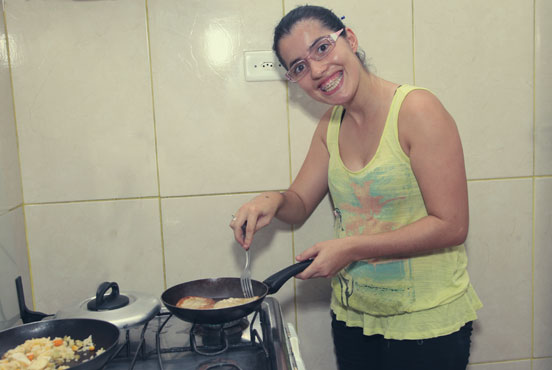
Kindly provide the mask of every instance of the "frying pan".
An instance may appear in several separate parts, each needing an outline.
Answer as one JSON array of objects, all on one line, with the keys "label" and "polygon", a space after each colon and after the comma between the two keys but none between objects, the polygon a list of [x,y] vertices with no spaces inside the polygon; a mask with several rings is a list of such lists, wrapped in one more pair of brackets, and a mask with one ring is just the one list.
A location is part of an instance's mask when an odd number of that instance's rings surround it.
[{"label": "frying pan", "polygon": [[209,298],[217,300],[233,297],[239,298],[244,297],[240,282],[240,278],[224,278],[204,279],[192,281],[176,285],[168,289],[162,294],[161,299],[163,303],[172,314],[185,321],[201,324],[220,324],[239,319],[248,315],[254,311],[260,306],[266,295],[276,293],[287,280],[301,272],[312,263],[312,260],[307,260],[292,265],[272,275],[262,282],[254,280],[251,281],[253,289],[254,295],[258,297],[256,300],[243,304],[235,306],[217,309],[193,309],[183,308],[176,306],[177,302],[182,298],[186,296],[197,296]]},{"label": "frying pan", "polygon": [[120,332],[118,327],[106,321],[91,319],[55,319],[50,320],[34,322],[11,328],[0,332],[0,357],[9,350],[14,348],[29,339],[44,337],[60,337],[69,336],[74,339],[78,339],[82,340],[91,335],[97,350],[90,354],[95,354],[98,349],[102,348],[106,351],[90,360],[88,356],[81,354],[80,359],[64,363],[73,370],[94,370],[101,369],[117,351]]}]

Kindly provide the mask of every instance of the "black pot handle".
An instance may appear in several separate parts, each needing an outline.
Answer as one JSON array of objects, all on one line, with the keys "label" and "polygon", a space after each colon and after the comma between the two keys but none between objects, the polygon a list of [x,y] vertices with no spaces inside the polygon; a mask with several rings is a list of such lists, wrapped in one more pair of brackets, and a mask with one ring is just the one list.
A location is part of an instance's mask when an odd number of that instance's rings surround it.
[{"label": "black pot handle", "polygon": [[[96,299],[89,301],[87,305],[88,309],[93,311],[106,310],[110,310],[115,309],[126,306],[129,302],[128,296],[120,295],[118,283],[114,282],[104,282],[99,285],[96,294]],[[106,298],[105,293],[111,288],[111,293]]]},{"label": "black pot handle", "polygon": [[304,270],[312,263],[313,259],[309,259],[304,261],[296,263],[287,267],[280,271],[272,275],[263,281],[264,284],[268,286],[268,290],[267,294],[273,294],[277,292],[283,285],[288,280],[292,277],[298,274]]},{"label": "black pot handle", "polygon": [[[96,306],[99,308],[103,307],[106,301],[110,301],[117,298],[119,295],[119,285],[115,282],[104,282],[99,285],[96,294]],[[111,288],[111,292],[107,299],[105,298],[105,294]]]}]

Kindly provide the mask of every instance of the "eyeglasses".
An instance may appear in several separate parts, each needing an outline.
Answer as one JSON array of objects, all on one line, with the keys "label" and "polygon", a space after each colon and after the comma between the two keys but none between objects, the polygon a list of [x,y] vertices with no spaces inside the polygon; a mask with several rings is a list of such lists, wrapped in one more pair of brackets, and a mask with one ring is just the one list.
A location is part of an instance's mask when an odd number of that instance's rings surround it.
[{"label": "eyeglasses", "polygon": [[322,60],[331,53],[335,46],[337,39],[344,29],[343,28],[329,35],[319,38],[309,49],[308,55],[303,59],[295,61],[288,70],[285,75],[288,80],[292,82],[297,82],[307,74],[310,69],[308,61],[309,59],[317,61],[321,61]]}]

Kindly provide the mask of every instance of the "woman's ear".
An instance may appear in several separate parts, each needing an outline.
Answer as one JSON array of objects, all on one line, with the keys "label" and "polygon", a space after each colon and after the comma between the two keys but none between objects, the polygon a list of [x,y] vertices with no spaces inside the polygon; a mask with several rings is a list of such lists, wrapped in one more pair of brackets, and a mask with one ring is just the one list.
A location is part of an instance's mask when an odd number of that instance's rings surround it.
[{"label": "woman's ear", "polygon": [[352,29],[347,27],[346,30],[346,38],[350,46],[354,53],[356,53],[358,49],[358,40],[355,34],[352,30]]}]

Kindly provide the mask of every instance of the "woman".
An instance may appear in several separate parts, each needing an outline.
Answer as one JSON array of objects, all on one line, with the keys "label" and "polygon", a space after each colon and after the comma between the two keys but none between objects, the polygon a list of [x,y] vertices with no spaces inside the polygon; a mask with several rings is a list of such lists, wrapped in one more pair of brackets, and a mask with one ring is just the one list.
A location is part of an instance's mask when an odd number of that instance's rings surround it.
[{"label": "woman", "polygon": [[[287,191],[263,193],[245,204],[237,211],[230,225],[238,242],[246,249],[250,247],[256,231],[269,224],[274,217],[291,224],[300,224],[306,220],[329,190],[334,206],[336,238],[315,244],[296,257],[297,261],[314,258],[311,265],[296,278],[332,277],[332,328],[339,369],[465,369],[468,363],[471,325],[481,304],[469,281],[464,243],[468,230],[468,195],[462,148],[455,122],[436,97],[427,90],[383,80],[367,70],[359,57],[357,36],[329,10],[314,6],[301,6],[288,13],[276,27],[273,48],[287,71],[288,80],[298,84],[312,98],[331,106],[319,122],[302,168]],[[241,228],[247,222],[244,236]]]}]

